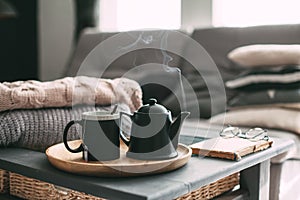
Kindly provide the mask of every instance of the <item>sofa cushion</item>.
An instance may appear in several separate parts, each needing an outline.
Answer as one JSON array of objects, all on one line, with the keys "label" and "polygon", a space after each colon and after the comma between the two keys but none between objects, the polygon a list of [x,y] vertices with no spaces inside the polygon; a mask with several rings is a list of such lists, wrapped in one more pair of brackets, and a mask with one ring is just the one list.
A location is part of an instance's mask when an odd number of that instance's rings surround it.
[{"label": "sofa cushion", "polygon": [[262,90],[250,92],[241,92],[237,95],[228,101],[228,106],[230,107],[251,106],[263,106],[270,107],[273,105],[277,105],[280,107],[295,108],[299,107],[300,92],[300,88],[298,89],[280,90],[272,89],[266,90]]},{"label": "sofa cushion", "polygon": [[283,108],[268,107],[266,108],[252,108],[233,110],[229,112],[220,114],[210,118],[211,123],[227,124],[241,126],[248,126],[252,127],[255,126],[259,126],[269,128],[279,129],[289,131],[296,133],[300,135],[300,111],[298,110],[287,109]]},{"label": "sofa cushion", "polygon": [[229,52],[228,57],[229,59],[243,67],[248,68],[253,68],[263,66],[269,66],[271,67],[281,65],[296,64],[300,64],[300,45],[292,44],[288,45],[266,44],[256,44],[254,45],[250,45],[239,47]]},{"label": "sofa cushion", "polygon": [[274,88],[279,89],[285,89],[298,88],[300,84],[300,65],[282,65],[284,66],[269,68],[263,67],[251,70],[247,70],[243,72],[238,76],[233,79],[225,82],[226,87],[233,89],[250,90],[257,90]]}]

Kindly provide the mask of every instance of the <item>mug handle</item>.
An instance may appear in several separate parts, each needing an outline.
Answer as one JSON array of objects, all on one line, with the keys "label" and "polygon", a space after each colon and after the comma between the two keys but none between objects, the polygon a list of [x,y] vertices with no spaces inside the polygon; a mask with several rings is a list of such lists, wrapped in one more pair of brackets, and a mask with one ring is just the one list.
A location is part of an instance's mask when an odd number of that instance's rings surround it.
[{"label": "mug handle", "polygon": [[63,139],[64,144],[67,150],[73,153],[77,153],[83,151],[84,149],[84,147],[82,143],[81,143],[79,147],[75,149],[71,149],[68,144],[67,142],[67,138],[68,132],[72,125],[77,124],[81,125],[82,127],[82,121],[77,121],[73,120],[69,122],[66,126],[64,130]]}]

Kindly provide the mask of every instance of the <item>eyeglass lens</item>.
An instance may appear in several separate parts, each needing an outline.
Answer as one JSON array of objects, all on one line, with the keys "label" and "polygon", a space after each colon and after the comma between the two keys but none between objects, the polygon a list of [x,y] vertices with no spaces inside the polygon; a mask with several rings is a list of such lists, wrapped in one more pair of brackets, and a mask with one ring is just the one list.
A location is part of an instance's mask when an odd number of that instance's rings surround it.
[{"label": "eyeglass lens", "polygon": [[245,132],[246,137],[250,138],[248,139],[254,138],[258,138],[263,139],[266,135],[266,130],[265,130],[261,128],[252,128]]},{"label": "eyeglass lens", "polygon": [[241,131],[238,127],[232,127],[230,126],[224,129],[220,132],[220,136],[227,137],[233,137],[238,135],[242,132]]}]

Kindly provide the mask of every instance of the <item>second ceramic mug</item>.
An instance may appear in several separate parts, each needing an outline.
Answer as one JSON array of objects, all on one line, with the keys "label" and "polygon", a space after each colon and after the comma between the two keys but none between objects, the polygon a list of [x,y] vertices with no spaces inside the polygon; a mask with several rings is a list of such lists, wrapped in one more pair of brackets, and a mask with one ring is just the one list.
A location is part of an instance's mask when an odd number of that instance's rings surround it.
[{"label": "second ceramic mug", "polygon": [[[64,144],[67,150],[73,153],[83,152],[83,159],[87,161],[106,161],[118,159],[120,156],[120,151],[119,128],[118,123],[119,117],[119,113],[115,114],[111,114],[110,112],[100,111],[94,111],[90,112],[86,112],[82,113],[82,120],[77,121],[75,120],[70,121],[66,126],[64,130],[63,139]],[[83,143],[75,149],[70,148],[67,142],[67,138],[68,132],[72,125],[77,124],[82,126],[83,131],[82,138]]]}]

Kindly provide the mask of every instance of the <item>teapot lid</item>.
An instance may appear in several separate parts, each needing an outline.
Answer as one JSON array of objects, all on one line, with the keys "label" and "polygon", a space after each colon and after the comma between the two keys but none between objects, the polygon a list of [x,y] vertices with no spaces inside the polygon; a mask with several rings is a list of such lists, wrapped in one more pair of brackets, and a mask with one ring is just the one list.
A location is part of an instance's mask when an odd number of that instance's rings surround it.
[{"label": "teapot lid", "polygon": [[148,113],[157,114],[168,114],[169,111],[162,105],[158,104],[157,105],[157,100],[154,98],[150,98],[148,102],[150,103],[148,104],[146,104],[141,107],[137,112],[141,113],[150,114]]}]

